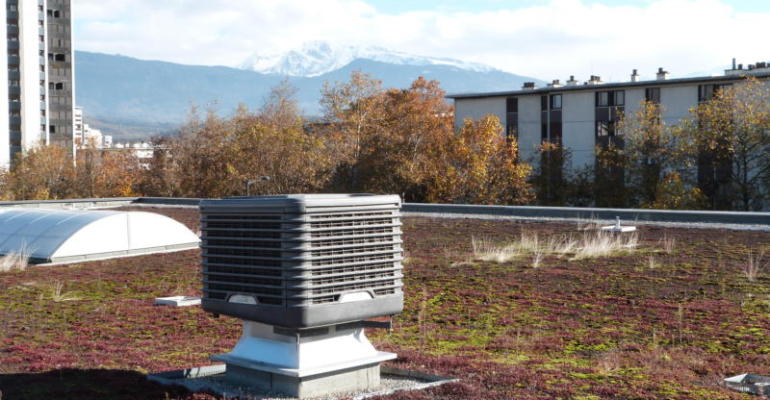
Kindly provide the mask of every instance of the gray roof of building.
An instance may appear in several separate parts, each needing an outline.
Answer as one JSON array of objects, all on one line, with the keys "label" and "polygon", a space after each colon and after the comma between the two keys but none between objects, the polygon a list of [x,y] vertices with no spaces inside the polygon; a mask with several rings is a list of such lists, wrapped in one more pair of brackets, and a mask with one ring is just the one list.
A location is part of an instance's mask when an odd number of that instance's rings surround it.
[{"label": "gray roof of building", "polygon": [[[464,93],[448,94],[446,98],[459,99],[478,98],[508,96],[513,96],[537,94],[545,94],[553,92],[565,92],[587,90],[615,89],[637,87],[648,87],[681,84],[692,83],[697,83],[733,81],[745,79],[746,75],[723,75],[719,76],[695,77],[658,80],[649,80],[633,82],[618,82],[594,84],[580,84],[573,86],[544,87],[532,89],[523,89],[494,92]],[[749,74],[749,76],[761,79],[770,78],[770,73]]]}]

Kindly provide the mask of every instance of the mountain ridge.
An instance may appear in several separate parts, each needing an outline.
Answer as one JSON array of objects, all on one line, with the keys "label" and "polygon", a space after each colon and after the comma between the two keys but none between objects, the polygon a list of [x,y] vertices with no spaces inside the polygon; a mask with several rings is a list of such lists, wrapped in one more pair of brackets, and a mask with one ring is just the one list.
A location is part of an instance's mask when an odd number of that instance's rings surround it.
[{"label": "mountain ridge", "polygon": [[356,59],[342,67],[315,77],[294,77],[277,74],[267,74],[230,67],[185,65],[162,61],[142,60],[126,56],[77,51],[75,55],[77,102],[83,108],[87,121],[98,121],[107,133],[121,138],[120,126],[132,126],[131,137],[141,136],[141,132],[147,132],[147,137],[168,131],[168,126],[182,123],[187,117],[192,107],[211,108],[222,114],[230,114],[240,103],[254,109],[262,104],[270,89],[286,79],[297,88],[297,99],[303,112],[310,116],[320,114],[318,102],[324,82],[347,82],[352,71],[361,71],[381,80],[384,87],[406,88],[419,76],[438,80],[447,93],[509,90],[519,88],[524,81],[541,81],[493,69],[485,72],[469,70],[450,65],[399,65],[364,59]]},{"label": "mountain ridge", "polygon": [[241,64],[241,68],[267,74],[277,74],[298,77],[316,77],[342,68],[358,59],[363,59],[397,65],[406,65],[421,66],[440,65],[453,66],[461,69],[479,72],[489,72],[497,69],[483,64],[468,62],[450,58],[421,56],[403,52],[390,50],[379,46],[359,46],[336,44],[324,41],[312,41],[304,43],[300,48],[276,54],[268,55],[255,54]]}]

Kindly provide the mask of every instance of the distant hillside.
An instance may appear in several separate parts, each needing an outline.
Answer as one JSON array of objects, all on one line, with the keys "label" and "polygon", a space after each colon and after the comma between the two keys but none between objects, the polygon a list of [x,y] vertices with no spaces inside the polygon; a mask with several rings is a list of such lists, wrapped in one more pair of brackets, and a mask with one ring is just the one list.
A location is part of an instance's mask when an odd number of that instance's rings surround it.
[{"label": "distant hillside", "polygon": [[[147,137],[165,132],[184,120],[193,105],[204,109],[211,106],[222,113],[229,113],[242,103],[252,108],[259,107],[270,88],[284,80],[284,75],[259,73],[255,71],[223,67],[191,66],[165,62],[140,60],[128,57],[78,51],[76,57],[77,104],[84,107],[87,120],[118,139]],[[495,91],[518,88],[525,81],[537,80],[496,70],[464,69],[455,65],[417,65],[395,64],[365,59],[356,59],[341,68],[314,77],[289,77],[290,82],[298,89],[298,100],[303,110],[309,115],[317,115],[321,87],[325,81],[347,81],[352,70],[360,70],[382,80],[385,87],[406,87],[419,76],[440,81],[446,92]]]}]

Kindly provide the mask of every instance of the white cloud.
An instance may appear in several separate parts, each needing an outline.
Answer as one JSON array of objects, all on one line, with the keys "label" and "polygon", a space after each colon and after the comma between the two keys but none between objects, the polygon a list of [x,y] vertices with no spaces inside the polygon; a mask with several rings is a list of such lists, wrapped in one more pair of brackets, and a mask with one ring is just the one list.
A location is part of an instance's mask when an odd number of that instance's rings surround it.
[{"label": "white cloud", "polygon": [[422,55],[449,57],[488,64],[504,70],[545,79],[560,78],[573,74],[580,79],[596,73],[606,79],[622,80],[636,67],[643,76],[651,76],[660,65],[675,74],[685,74],[727,65],[733,56],[746,63],[770,58],[770,49],[766,44],[768,13],[739,13],[721,0],[654,0],[639,6],[606,6],[579,0],[550,0],[536,6],[512,10],[473,12],[420,11],[397,14],[382,14],[362,0],[161,0],[75,0],[76,45],[79,49],[192,64],[237,66],[253,53],[269,54],[294,48],[309,40],[328,40],[354,44],[371,44]]}]

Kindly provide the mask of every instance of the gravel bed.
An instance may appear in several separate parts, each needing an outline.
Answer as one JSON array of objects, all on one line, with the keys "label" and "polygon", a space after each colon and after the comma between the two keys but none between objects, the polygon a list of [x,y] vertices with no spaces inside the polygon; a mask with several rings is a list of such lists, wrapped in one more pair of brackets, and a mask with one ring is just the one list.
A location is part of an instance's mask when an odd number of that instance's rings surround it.
[{"label": "gravel bed", "polygon": [[[212,393],[225,398],[235,398],[245,400],[300,400],[294,397],[289,397],[255,388],[232,383],[225,380],[224,366],[212,366],[201,368],[196,377],[170,377],[174,372],[148,376],[150,380],[169,385],[178,385],[186,388],[192,392],[201,392]],[[349,399],[358,400],[390,394],[400,391],[420,390],[456,381],[456,379],[391,368],[382,367],[380,387],[367,391],[341,392],[322,397],[305,398],[304,400],[326,400]]]}]

